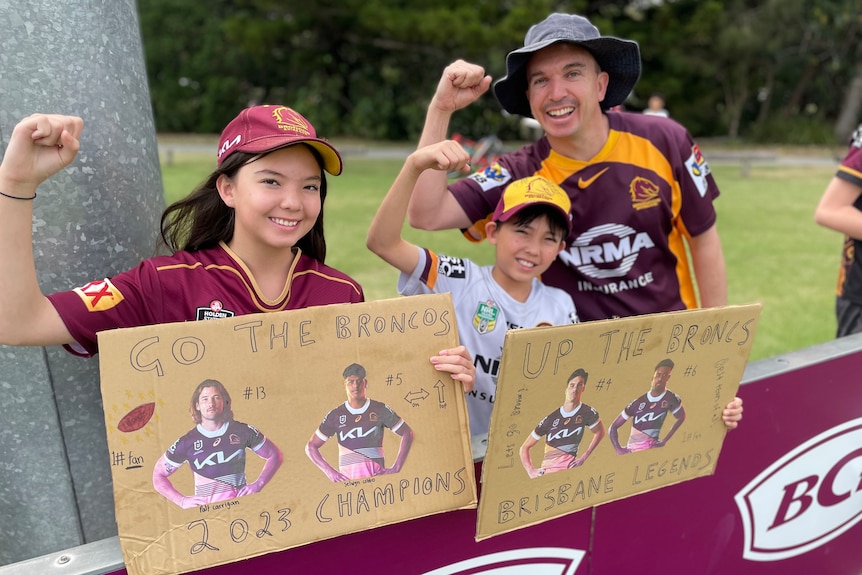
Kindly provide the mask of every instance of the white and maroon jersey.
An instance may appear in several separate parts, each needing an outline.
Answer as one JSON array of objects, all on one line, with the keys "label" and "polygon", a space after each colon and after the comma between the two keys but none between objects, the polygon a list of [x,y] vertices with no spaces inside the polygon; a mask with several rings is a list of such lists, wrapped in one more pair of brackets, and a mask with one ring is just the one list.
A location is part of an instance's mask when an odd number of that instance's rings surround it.
[{"label": "white and maroon jersey", "polygon": [[384,429],[388,428],[397,433],[404,421],[386,404],[368,398],[366,402],[360,409],[354,409],[346,402],[332,410],[326,415],[316,432],[317,437],[324,442],[335,435],[339,448],[339,471],[351,479],[374,476],[380,473],[385,467],[383,448]]},{"label": "white and maroon jersey", "polygon": [[531,433],[533,439],[538,440],[545,436],[545,447],[543,461],[541,467],[547,471],[552,470],[569,469],[577,457],[579,446],[584,435],[585,428],[593,429],[599,422],[599,416],[595,409],[588,405],[581,403],[571,411],[567,412],[561,407],[544,418]]},{"label": "white and maroon jersey", "polygon": [[170,446],[164,456],[170,465],[178,467],[188,462],[194,474],[195,482],[195,495],[219,499],[219,495],[227,492],[234,497],[237,490],[246,484],[245,468],[246,460],[246,448],[256,452],[266,440],[265,436],[251,425],[232,420],[225,423],[216,431],[209,431],[198,425]]},{"label": "white and maroon jersey", "polygon": [[[862,305],[862,241],[845,236],[841,267],[837,290],[837,295],[853,302],[858,305]],[[846,181],[862,189],[862,125],[860,125],[852,136],[849,150],[839,166],[836,177]],[[862,194],[854,202],[855,209],[862,210]]]},{"label": "white and maroon jersey", "polygon": [[570,296],[562,290],[550,287],[534,279],[528,301],[520,302],[511,297],[492,277],[492,266],[479,266],[470,260],[441,255],[424,248],[418,248],[421,256],[412,274],[401,274],[398,286],[399,293],[405,295],[451,292],[460,341],[472,354],[476,368],[476,378],[474,389],[466,395],[471,435],[488,434],[505,334],[508,329],[546,325],[560,325],[578,322],[575,307]]},{"label": "white and maroon jersey", "polygon": [[261,293],[257,283],[244,263],[225,243],[194,252],[181,251],[169,256],[161,256],[145,260],[136,267],[111,278],[91,282],[82,287],[48,296],[78,345],[66,348],[76,355],[91,356],[98,352],[96,333],[108,329],[186,321],[216,319],[253,313],[282,311],[329,304],[362,302],[364,298],[361,286],[348,276],[305,255],[298,250],[281,294],[274,300],[269,300]]},{"label": "white and maroon jersey", "polygon": [[566,240],[566,247],[542,277],[542,282],[566,290],[575,301],[581,321],[622,317],[697,307],[697,299],[683,239],[701,234],[713,226],[717,216],[712,201],[720,194],[704,158],[685,128],[670,119],[639,114],[607,112],[610,134],[603,148],[590,161],[578,161],[553,152],[546,137],[502,156],[497,164],[451,184],[449,189],[474,224],[469,232],[477,237],[484,236],[484,227],[508,182],[538,174],[560,185],[570,195],[573,228]]},{"label": "white and maroon jersey", "polygon": [[681,397],[667,389],[659,397],[653,397],[649,391],[627,405],[621,414],[623,418],[632,420],[632,427],[628,447],[633,450],[637,450],[650,447],[657,441],[663,424],[668,414],[675,414],[681,407]]}]

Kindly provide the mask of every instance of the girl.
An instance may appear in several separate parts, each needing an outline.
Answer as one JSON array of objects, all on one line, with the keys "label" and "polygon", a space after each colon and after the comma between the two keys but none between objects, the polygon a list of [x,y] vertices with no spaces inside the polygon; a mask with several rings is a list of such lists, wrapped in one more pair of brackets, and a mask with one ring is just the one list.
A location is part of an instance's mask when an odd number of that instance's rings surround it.
[{"label": "girl", "polygon": [[[336,176],[342,172],[341,156],[331,144],[317,137],[314,127],[296,111],[284,106],[257,106],[243,110],[221,133],[216,170],[192,194],[167,208],[161,219],[161,238],[174,254],[148,259],[132,270],[64,292],[43,296],[37,282],[32,246],[32,204],[39,184],[71,163],[77,154],[83,122],[79,117],[35,114],[23,119],[14,129],[0,168],[0,241],[6,247],[0,254],[0,345],[63,345],[76,355],[91,356],[98,352],[96,334],[101,330],[169,322],[211,319],[258,312],[271,312],[337,303],[360,302],[364,299],[361,287],[349,276],[324,264],[323,204],[327,189],[324,171]],[[470,388],[475,370],[469,355],[461,345],[430,358],[435,367]]]}]

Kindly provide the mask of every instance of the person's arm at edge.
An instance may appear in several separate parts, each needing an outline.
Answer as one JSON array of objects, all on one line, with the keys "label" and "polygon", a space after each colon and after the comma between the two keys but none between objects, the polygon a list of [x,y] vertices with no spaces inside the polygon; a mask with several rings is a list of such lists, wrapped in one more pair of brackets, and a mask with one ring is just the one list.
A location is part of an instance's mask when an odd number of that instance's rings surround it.
[{"label": "person's arm at edge", "polygon": [[[422,133],[417,147],[422,147],[442,141],[447,138],[450,120],[453,113],[475,101],[487,91],[491,83],[491,77],[486,74],[481,66],[458,60],[445,68],[427,111]],[[408,213],[410,225],[416,228],[430,230],[465,228],[471,223],[460,205],[448,189],[448,178],[446,172],[426,171],[418,179],[414,187],[415,192],[410,199]]]},{"label": "person's arm at edge", "polygon": [[862,239],[862,212],[853,205],[862,193],[862,189],[853,183],[837,177],[833,177],[826,188],[815,211],[814,219],[817,224],[842,233],[855,239]]},{"label": "person's arm at edge", "polygon": [[270,481],[282,464],[283,458],[281,451],[268,437],[261,446],[254,453],[264,459],[265,463],[257,479],[253,482],[244,486],[239,490],[238,495],[241,496],[261,491],[266,484]]},{"label": "person's arm at edge", "polygon": [[700,306],[706,308],[723,306],[727,305],[727,294],[726,267],[719,235],[715,223],[709,229],[702,233],[689,239],[689,245],[700,298]]},{"label": "person's arm at edge", "polygon": [[0,245],[4,246],[0,254],[0,343],[8,345],[55,345],[73,343],[73,338],[50,301],[43,295],[39,286],[34,262],[32,229],[33,205],[37,187],[49,177],[71,164],[79,149],[79,139],[84,123],[79,117],[35,114],[20,121],[13,130],[0,167],[0,191],[7,196],[0,196]]},{"label": "person's arm at edge", "polygon": [[311,436],[304,450],[309,458],[333,483],[347,481],[349,478],[333,467],[325,460],[319,450],[324,443],[316,433]]}]

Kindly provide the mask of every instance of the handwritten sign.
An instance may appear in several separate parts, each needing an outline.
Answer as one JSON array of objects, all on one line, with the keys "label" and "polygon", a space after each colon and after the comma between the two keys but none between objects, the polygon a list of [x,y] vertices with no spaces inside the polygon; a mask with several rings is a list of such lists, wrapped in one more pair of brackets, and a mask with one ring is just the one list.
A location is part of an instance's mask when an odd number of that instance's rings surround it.
[{"label": "handwritten sign", "polygon": [[649,315],[555,327],[514,330],[507,332],[484,464],[476,539],[480,540],[593,506],[714,473],[726,430],[721,418],[723,408],[736,394],[752,344],[761,307],[757,304]]},{"label": "handwritten sign", "polygon": [[370,528],[455,509],[476,507],[477,497],[463,390],[447,376],[437,372],[427,359],[458,342],[450,295],[446,294],[393,299],[361,304],[326,306],[293,311],[109,331],[99,334],[101,379],[120,542],[129,575],[183,573]]}]

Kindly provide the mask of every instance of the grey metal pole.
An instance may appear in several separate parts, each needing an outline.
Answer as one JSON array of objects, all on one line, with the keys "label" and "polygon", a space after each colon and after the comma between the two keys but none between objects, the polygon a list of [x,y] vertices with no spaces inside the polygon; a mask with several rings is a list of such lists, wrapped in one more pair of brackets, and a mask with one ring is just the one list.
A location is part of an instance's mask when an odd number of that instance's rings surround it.
[{"label": "grey metal pole", "polygon": [[[129,268],[154,253],[163,197],[155,134],[135,0],[0,0],[0,21],[5,24],[0,43],[0,151],[4,151],[16,121],[36,111],[79,115],[85,120],[80,152],[73,165],[40,187],[33,220],[35,261],[43,293],[69,289]],[[58,348],[0,348],[0,527],[0,565],[117,535],[110,469],[99,383],[98,359],[81,360]]]}]

